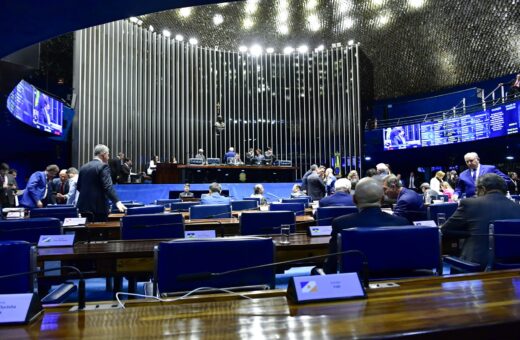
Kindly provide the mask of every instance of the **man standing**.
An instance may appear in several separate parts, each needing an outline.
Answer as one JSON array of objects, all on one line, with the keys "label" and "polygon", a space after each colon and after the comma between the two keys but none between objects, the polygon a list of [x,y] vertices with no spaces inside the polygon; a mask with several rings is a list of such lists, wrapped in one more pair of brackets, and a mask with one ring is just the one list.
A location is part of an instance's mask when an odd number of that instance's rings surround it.
[{"label": "man standing", "polygon": [[322,198],[319,202],[319,207],[338,206],[353,206],[354,204],[353,199],[350,193],[351,187],[351,182],[345,178],[341,178],[336,181],[334,186],[335,188],[335,194]]},{"label": "man standing", "polygon": [[477,179],[477,198],[465,199],[460,201],[459,206],[455,212],[446,222],[441,228],[443,235],[451,235],[465,238],[461,256],[463,260],[479,263],[483,271],[486,267],[488,262],[489,236],[489,223],[494,220],[505,219],[516,219],[520,218],[520,206],[513,201],[506,198],[507,186],[506,182],[498,174],[485,174]]},{"label": "man standing", "polygon": [[53,164],[47,166],[45,171],[39,171],[32,174],[29,180],[23,195],[20,201],[20,205],[29,208],[41,208],[45,206],[50,202],[50,198],[52,194],[52,190],[49,183],[59,172],[59,167]]},{"label": "man standing", "polygon": [[412,190],[417,191],[418,185],[416,180],[417,180],[413,171],[411,171],[408,180],[406,184],[407,188],[408,188]]},{"label": "man standing", "polygon": [[308,178],[312,173],[318,169],[318,166],[315,164],[313,164],[307,172],[303,175],[302,180],[301,190],[306,193],[307,192]]},{"label": "man standing", "polygon": [[66,170],[64,169],[59,172],[59,178],[53,178],[52,183],[53,195],[55,195],[54,200],[56,204],[66,204],[67,200],[66,196],[69,191],[69,177]]},{"label": "man standing", "polygon": [[388,175],[383,182],[383,189],[386,196],[391,199],[397,199],[396,204],[393,210],[394,215],[405,217],[411,222],[426,219],[426,210],[424,206],[422,196],[412,190],[402,187],[400,182],[395,175]]},{"label": "man standing", "polygon": [[[382,211],[381,206],[384,199],[384,193],[382,188],[377,181],[371,178],[363,178],[357,184],[353,199],[359,211],[359,212],[339,217],[333,220],[331,238],[329,242],[329,252],[333,253],[337,252],[337,235],[344,229],[356,227],[398,226],[409,225],[409,221],[405,218],[391,215]],[[337,262],[335,257],[330,257],[325,261],[324,270],[327,273],[337,273]]]},{"label": "man standing", "polygon": [[77,203],[78,210],[82,214],[91,222],[102,222],[107,220],[109,212],[109,207],[107,204],[107,198],[111,200],[117,207],[120,212],[124,212],[126,208],[119,199],[114,189],[110,174],[110,170],[108,165],[109,155],[109,148],[104,145],[100,144],[95,146],[94,151],[94,159],[81,167],[79,173],[77,185],[77,189],[80,193]]},{"label": "man standing", "polygon": [[9,207],[10,206],[9,201],[9,190],[8,182],[9,184],[8,174],[9,168],[8,164],[4,163],[1,163],[0,166],[0,209],[5,207]]},{"label": "man standing", "polygon": [[312,199],[313,201],[322,199],[325,196],[326,188],[325,184],[322,178],[323,168],[320,167],[312,172],[307,178],[307,190],[308,194]]},{"label": "man standing", "polygon": [[464,159],[468,169],[464,171],[459,175],[459,179],[457,185],[455,189],[455,193],[458,197],[462,197],[464,194],[467,198],[475,196],[475,184],[480,176],[490,173],[494,173],[500,176],[505,180],[507,185],[509,185],[510,181],[509,177],[504,174],[493,165],[488,165],[480,164],[480,160],[476,152],[470,152],[465,155]]},{"label": "man standing", "polygon": [[222,189],[219,183],[214,182],[210,185],[209,190],[209,194],[203,195],[201,199],[200,203],[204,205],[207,204],[230,204],[230,199],[229,197],[225,197],[220,195]]},{"label": "man standing", "polygon": [[[77,189],[78,171],[76,168],[72,167],[67,170],[67,174],[69,179],[68,182],[68,186],[69,188],[67,194],[63,195],[63,197],[66,201],[66,204],[71,204],[75,206],[76,206],[79,193]],[[58,193],[58,197],[60,196]]]}]

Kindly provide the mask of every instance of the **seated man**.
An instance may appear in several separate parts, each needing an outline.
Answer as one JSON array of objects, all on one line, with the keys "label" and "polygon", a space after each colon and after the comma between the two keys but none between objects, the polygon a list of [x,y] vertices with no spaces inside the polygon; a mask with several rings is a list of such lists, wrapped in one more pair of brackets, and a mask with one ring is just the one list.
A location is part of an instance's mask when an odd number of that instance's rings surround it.
[{"label": "seated man", "polygon": [[185,183],[184,187],[184,191],[179,194],[179,198],[192,198],[194,197],[194,193],[192,192],[190,192],[190,185],[189,183]]},{"label": "seated man", "polygon": [[476,188],[478,197],[461,200],[456,211],[441,227],[443,235],[457,236],[465,239],[461,255],[461,259],[469,261],[479,263],[483,271],[486,267],[488,262],[489,236],[485,236],[489,233],[489,225],[490,221],[503,219],[520,219],[520,205],[506,198],[507,184],[498,174],[486,174],[477,178]]},{"label": "seated man", "polygon": [[426,219],[426,210],[423,201],[422,196],[412,190],[402,187],[401,183],[395,175],[388,175],[383,182],[383,188],[385,195],[387,195],[389,199],[395,199],[397,200],[393,211],[395,216],[401,216],[406,218],[411,222]]},{"label": "seated man", "polygon": [[262,184],[256,184],[254,188],[254,193],[249,196],[252,198],[259,198],[260,200],[260,204],[262,204],[262,205],[267,203],[265,198],[264,195],[264,188]]},{"label": "seated man", "polygon": [[228,151],[227,152],[224,156],[223,159],[223,163],[226,164],[228,163],[230,159],[232,159],[231,160],[235,158],[236,154],[233,147],[229,147]]},{"label": "seated man", "polygon": [[216,182],[213,182],[209,187],[209,194],[206,194],[201,197],[201,204],[230,204],[230,199],[229,197],[225,197],[220,195],[222,189],[220,184]]},{"label": "seated man", "polygon": [[[353,200],[360,212],[350,214],[333,219],[331,238],[329,242],[329,252],[333,253],[337,252],[337,235],[344,229],[356,227],[398,226],[411,224],[406,218],[391,215],[386,213],[381,210],[381,205],[384,199],[384,194],[383,190],[376,180],[369,178],[363,178],[357,184]],[[338,271],[336,257],[330,257],[325,260],[324,269],[325,273],[335,273]]]},{"label": "seated man", "polygon": [[[426,182],[425,182],[420,185],[420,188],[423,194],[423,202],[430,203],[431,203],[432,200],[437,200],[438,198],[439,193],[436,191],[430,188],[430,184]],[[429,197],[430,197],[430,201],[428,202],[426,198]]]},{"label": "seated man", "polygon": [[334,187],[336,192],[332,195],[322,198],[319,202],[319,207],[338,206],[354,206],[354,202],[350,193],[351,187],[351,183],[348,179],[344,178],[339,178],[341,179],[336,180]]}]

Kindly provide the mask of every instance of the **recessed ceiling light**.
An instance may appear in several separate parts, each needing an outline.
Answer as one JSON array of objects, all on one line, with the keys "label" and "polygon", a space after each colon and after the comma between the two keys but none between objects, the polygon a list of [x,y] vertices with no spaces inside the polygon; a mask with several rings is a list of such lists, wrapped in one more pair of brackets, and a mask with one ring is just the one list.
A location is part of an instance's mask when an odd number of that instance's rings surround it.
[{"label": "recessed ceiling light", "polygon": [[372,4],[375,6],[380,6],[384,4],[385,0],[372,0]]},{"label": "recessed ceiling light", "polygon": [[192,10],[190,7],[186,7],[184,8],[179,9],[179,15],[184,18],[190,17]]},{"label": "recessed ceiling light", "polygon": [[190,44],[194,45],[198,44],[198,40],[195,38],[190,38],[189,41]]},{"label": "recessed ceiling light", "polygon": [[171,36],[171,32],[170,31],[165,29],[165,30],[162,31],[162,33],[165,37],[169,37]]},{"label": "recessed ceiling light", "polygon": [[143,23],[143,21],[139,19],[137,22],[138,25],[142,25]]},{"label": "recessed ceiling light", "polygon": [[182,35],[178,34],[175,36],[175,40],[179,41],[183,41],[184,39]]},{"label": "recessed ceiling light", "polygon": [[254,22],[252,18],[250,17],[246,17],[243,22],[243,26],[245,29],[249,29],[253,27],[254,26]]},{"label": "recessed ceiling light", "polygon": [[283,23],[287,22],[289,16],[289,12],[287,10],[283,9],[278,12],[277,17],[278,22]]},{"label": "recessed ceiling light", "polygon": [[306,5],[305,3],[305,8],[309,10],[312,10],[316,8],[318,4],[317,0],[307,0]]},{"label": "recessed ceiling light", "polygon": [[239,51],[243,53],[247,52],[248,48],[245,46],[243,45],[239,47]]},{"label": "recessed ceiling light", "polygon": [[354,25],[354,21],[353,19],[349,17],[346,17],[342,19],[342,28],[347,29],[349,29],[353,27]]},{"label": "recessed ceiling light", "polygon": [[251,46],[250,51],[251,55],[256,57],[260,55],[261,55],[263,50],[261,46],[257,44]]},{"label": "recessed ceiling light", "polygon": [[347,44],[349,46],[350,46],[354,45],[355,41],[352,39],[348,41]]},{"label": "recessed ceiling light", "polygon": [[287,25],[283,24],[283,25],[278,26],[278,32],[281,34],[285,35],[289,33],[289,30]]},{"label": "recessed ceiling light", "polygon": [[308,51],[308,46],[306,45],[302,45],[300,46],[299,46],[297,50],[299,51],[297,52],[304,54],[302,53],[307,53]]},{"label": "recessed ceiling light", "polygon": [[312,14],[307,17],[307,21],[308,27],[311,31],[318,31],[321,27],[320,21],[317,15],[316,14]]},{"label": "recessed ceiling light", "polygon": [[213,18],[213,23],[217,26],[223,23],[224,19],[222,15],[220,14],[216,14]]},{"label": "recessed ceiling light", "polygon": [[216,6],[223,8],[221,7],[225,7],[229,5],[229,3],[225,2],[226,3],[221,3]]},{"label": "recessed ceiling light", "polygon": [[283,51],[284,51],[284,54],[290,54],[294,52],[294,48],[293,48],[289,46],[287,47],[285,47]]},{"label": "recessed ceiling light", "polygon": [[425,0],[408,0],[408,2],[409,6],[416,9],[421,7],[424,6],[425,2]]},{"label": "recessed ceiling light", "polygon": [[324,45],[319,45],[315,50],[317,52],[325,50],[324,49]]},{"label": "recessed ceiling light", "polygon": [[258,5],[257,0],[248,0],[245,5],[245,12],[248,14],[253,14],[257,11]]},{"label": "recessed ceiling light", "polygon": [[389,21],[390,20],[390,16],[387,14],[382,14],[377,17],[376,22],[379,27],[386,25]]},{"label": "recessed ceiling light", "polygon": [[268,54],[274,53],[274,48],[270,47],[266,48],[266,53],[270,53]]},{"label": "recessed ceiling light", "polygon": [[154,31],[154,27],[151,25],[149,25],[149,29],[152,33]]},{"label": "recessed ceiling light", "polygon": [[134,23],[136,23],[140,20],[136,17],[130,17],[129,20]]}]

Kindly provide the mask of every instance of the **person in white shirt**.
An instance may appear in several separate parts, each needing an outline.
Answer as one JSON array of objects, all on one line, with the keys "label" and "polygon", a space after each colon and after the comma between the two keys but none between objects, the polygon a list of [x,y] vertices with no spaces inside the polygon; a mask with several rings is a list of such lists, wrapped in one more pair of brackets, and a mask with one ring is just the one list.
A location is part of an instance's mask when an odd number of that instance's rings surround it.
[{"label": "person in white shirt", "polygon": [[441,185],[444,181],[444,179],[445,173],[442,171],[437,171],[435,175],[430,181],[430,189],[431,189],[437,192],[441,192]]},{"label": "person in white shirt", "polygon": [[157,167],[157,164],[160,163],[159,157],[160,156],[156,155],[150,161],[149,166],[147,170],[147,175],[151,176],[155,171]]}]

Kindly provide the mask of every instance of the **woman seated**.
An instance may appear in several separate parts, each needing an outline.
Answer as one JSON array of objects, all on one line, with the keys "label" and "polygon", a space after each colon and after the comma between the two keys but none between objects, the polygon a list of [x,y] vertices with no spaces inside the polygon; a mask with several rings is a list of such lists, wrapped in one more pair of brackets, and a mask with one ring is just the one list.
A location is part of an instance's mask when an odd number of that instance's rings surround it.
[{"label": "woman seated", "polygon": [[454,193],[454,190],[447,181],[443,181],[441,185],[442,194],[447,195],[448,197],[448,202],[453,202],[453,198],[452,197]]},{"label": "woman seated", "polygon": [[262,184],[256,184],[254,188],[254,193],[249,196],[252,198],[260,198],[260,204],[266,204],[267,202],[263,194],[264,194],[264,189]]},{"label": "woman seated", "polygon": [[292,190],[291,194],[291,198],[295,198],[303,196],[307,196],[306,195],[301,189],[301,185],[297,184],[294,184]]}]

